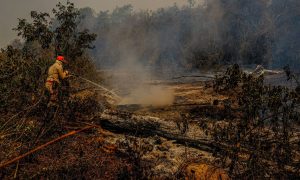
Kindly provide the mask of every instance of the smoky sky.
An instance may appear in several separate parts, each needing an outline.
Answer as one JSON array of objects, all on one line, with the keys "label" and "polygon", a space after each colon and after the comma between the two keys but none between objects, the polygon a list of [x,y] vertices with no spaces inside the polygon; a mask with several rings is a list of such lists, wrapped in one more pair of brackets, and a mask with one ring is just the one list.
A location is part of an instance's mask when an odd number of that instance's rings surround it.
[{"label": "smoky sky", "polygon": [[[23,18],[28,19],[30,11],[34,10],[42,12],[50,12],[55,6],[58,2],[64,3],[68,0],[0,0],[0,47],[4,47],[14,39],[16,38],[16,32],[13,31],[12,28],[16,27],[18,22],[17,18]],[[180,6],[187,4],[187,0],[71,0],[69,1],[74,2],[76,7],[81,8],[85,7],[89,7],[93,8],[97,12],[107,10],[112,10],[116,7],[128,4],[132,4],[135,10],[145,9],[149,9],[154,10],[158,8],[166,7],[174,5],[175,3]],[[197,3],[203,0],[196,0]]]}]

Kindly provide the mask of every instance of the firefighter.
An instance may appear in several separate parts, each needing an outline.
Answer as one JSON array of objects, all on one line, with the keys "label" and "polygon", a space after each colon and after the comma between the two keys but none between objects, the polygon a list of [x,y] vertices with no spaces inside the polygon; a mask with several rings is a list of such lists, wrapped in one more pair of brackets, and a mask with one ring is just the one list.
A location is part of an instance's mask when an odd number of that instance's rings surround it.
[{"label": "firefighter", "polygon": [[48,76],[45,85],[47,90],[50,95],[48,106],[52,106],[52,105],[56,106],[58,105],[59,97],[59,90],[61,85],[61,81],[65,79],[69,76],[69,72],[64,70],[63,65],[68,63],[68,61],[63,57],[65,56],[57,56],[56,61],[53,65],[49,67],[48,72]]},{"label": "firefighter", "polygon": [[51,66],[49,67],[48,72],[48,76],[45,84],[46,90],[46,94],[48,98],[48,103],[47,108],[48,106],[48,111],[46,117],[46,121],[49,122],[49,120],[53,118],[61,100],[60,93],[61,95],[61,85],[62,81],[69,77],[69,72],[65,70],[64,69],[64,65],[65,65],[69,62],[63,57],[65,56],[57,56],[55,63]]}]

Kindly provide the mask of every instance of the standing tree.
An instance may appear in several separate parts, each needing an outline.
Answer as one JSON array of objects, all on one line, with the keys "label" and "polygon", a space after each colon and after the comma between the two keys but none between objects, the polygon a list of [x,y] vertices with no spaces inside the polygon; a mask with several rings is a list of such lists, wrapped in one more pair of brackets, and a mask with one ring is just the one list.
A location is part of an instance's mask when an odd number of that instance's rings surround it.
[{"label": "standing tree", "polygon": [[69,60],[75,61],[78,57],[82,56],[85,50],[93,48],[92,43],[96,38],[96,34],[92,34],[87,30],[79,31],[78,28],[80,11],[74,7],[74,4],[68,1],[66,6],[60,3],[57,4],[57,9],[52,9],[55,16],[55,20],[51,22],[49,13],[39,13],[35,11],[31,12],[32,23],[28,23],[26,19],[19,19],[19,24],[14,30],[18,31],[18,35],[25,39],[25,44],[29,44],[32,42],[36,41],[40,44],[43,49],[55,48],[56,55],[59,54],[64,54]]},{"label": "standing tree", "polygon": [[93,48],[92,43],[95,39],[96,35],[91,33],[87,30],[80,31],[78,27],[79,21],[79,11],[75,8],[73,3],[67,2],[66,6],[60,3],[57,4],[57,9],[52,10],[56,18],[52,19],[48,13],[32,11],[31,14],[32,22],[29,22],[25,19],[19,19],[19,24],[14,30],[18,31],[18,36],[22,37],[24,41],[23,45],[13,46],[9,46],[1,51],[2,56],[0,64],[0,78],[4,82],[0,84],[0,89],[2,93],[0,96],[0,107],[5,111],[17,111],[28,105],[33,104],[42,95],[48,67],[53,62],[54,58],[57,54],[62,54],[69,59],[71,70],[79,74],[94,75],[95,69],[90,57],[84,52],[88,49]]}]

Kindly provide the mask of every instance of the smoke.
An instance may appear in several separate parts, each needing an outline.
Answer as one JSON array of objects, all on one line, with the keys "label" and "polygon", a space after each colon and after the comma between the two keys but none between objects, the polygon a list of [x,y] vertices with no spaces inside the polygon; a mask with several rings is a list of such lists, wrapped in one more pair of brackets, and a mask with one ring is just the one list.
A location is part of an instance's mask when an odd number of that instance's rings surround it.
[{"label": "smoke", "polygon": [[[223,32],[219,30],[222,26],[223,10],[218,0],[211,0],[209,4],[194,6],[195,7],[187,6],[179,7],[175,5],[171,7],[152,11],[146,10],[134,12],[131,5],[115,8],[112,12],[102,11],[95,16],[86,9],[82,11],[83,15],[83,19],[82,28],[89,27],[99,36],[95,44],[96,48],[92,53],[96,60],[96,63],[102,68],[113,68],[118,67],[122,64],[128,64],[127,59],[128,54],[135,50],[133,59],[137,59],[139,66],[152,70],[151,74],[156,76],[169,78],[177,74],[193,70],[203,64],[207,63],[203,61],[212,61],[207,64],[211,64],[218,59],[219,55],[224,43],[222,38]],[[198,52],[202,53],[200,58]]]},{"label": "smoke", "polygon": [[139,104],[144,105],[161,106],[170,105],[173,103],[174,99],[174,94],[173,90],[167,88],[162,86],[153,86],[148,85],[144,86],[141,86],[131,92],[129,96],[124,97],[124,98],[119,104],[123,105],[124,104]]},{"label": "smoke", "polygon": [[111,70],[113,76],[109,83],[123,95],[123,100],[119,103],[120,105],[129,104],[134,104],[149,105],[156,106],[169,105],[173,103],[174,96],[173,91],[162,86],[158,85],[153,85],[149,84],[155,77],[152,71],[140,61],[142,59],[141,50],[136,48],[132,41],[129,40],[120,42],[118,46],[118,56],[122,58],[122,61],[118,61]]},{"label": "smoke", "polygon": [[298,40],[300,35],[299,12],[300,4],[299,0],[243,0],[239,1],[233,0],[210,0],[200,5],[194,6],[190,5],[180,7],[176,5],[152,11],[148,10],[134,11],[131,5],[124,6],[115,8],[112,12],[104,11],[97,13],[91,13],[86,8],[83,12],[83,28],[88,27],[99,36],[95,43],[96,49],[91,52],[97,64],[102,68],[112,69],[114,73],[111,83],[126,96],[122,103],[157,104],[156,99],[167,99],[166,103],[173,99],[167,95],[171,92],[161,87],[149,87],[146,82],[159,78],[170,78],[184,73],[199,72],[202,68],[231,63],[248,64],[261,64],[270,68],[281,68],[288,63],[295,69],[300,66],[299,55],[300,44]]}]

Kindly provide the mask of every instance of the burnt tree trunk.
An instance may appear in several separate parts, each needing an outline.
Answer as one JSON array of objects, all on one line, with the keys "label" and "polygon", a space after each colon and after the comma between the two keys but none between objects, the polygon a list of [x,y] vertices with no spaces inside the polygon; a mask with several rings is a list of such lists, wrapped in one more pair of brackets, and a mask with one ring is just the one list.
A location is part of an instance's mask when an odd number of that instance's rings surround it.
[{"label": "burnt tree trunk", "polygon": [[177,123],[172,121],[163,120],[159,118],[148,116],[140,116],[125,112],[113,111],[107,111],[102,114],[94,119],[94,123],[95,122],[100,125],[105,129],[117,133],[121,133],[130,134],[130,135],[147,137],[152,136],[159,136],[170,140],[174,140],[178,143],[206,151],[211,152],[217,147],[208,139],[203,138],[203,132],[199,126],[195,125],[187,129],[186,133],[182,133]]},{"label": "burnt tree trunk", "polygon": [[[220,151],[233,152],[237,150],[237,146],[224,143],[216,143],[211,139],[203,134],[203,130],[199,126],[195,125],[189,127],[185,133],[180,130],[177,123],[173,121],[169,121],[154,117],[148,116],[144,116],[136,115],[131,113],[116,111],[107,111],[94,118],[94,123],[101,125],[101,127],[105,129],[116,133],[129,134],[129,135],[146,137],[153,136],[158,136],[163,137],[169,140],[173,140],[177,143],[182,144],[186,146],[193,147],[204,151],[213,153],[217,151],[220,152]],[[245,159],[254,152],[246,147],[239,147],[239,153],[237,154],[237,158]],[[273,167],[275,162],[271,159],[263,156],[264,155],[256,154],[267,164]],[[295,170],[290,171],[297,166],[294,165],[290,165],[283,168],[292,172]],[[244,153],[246,157],[239,155]]]}]

